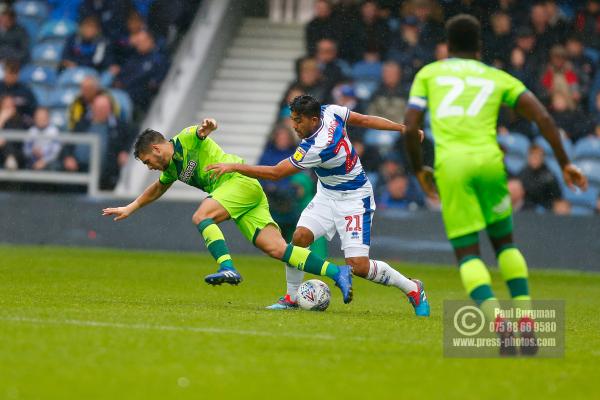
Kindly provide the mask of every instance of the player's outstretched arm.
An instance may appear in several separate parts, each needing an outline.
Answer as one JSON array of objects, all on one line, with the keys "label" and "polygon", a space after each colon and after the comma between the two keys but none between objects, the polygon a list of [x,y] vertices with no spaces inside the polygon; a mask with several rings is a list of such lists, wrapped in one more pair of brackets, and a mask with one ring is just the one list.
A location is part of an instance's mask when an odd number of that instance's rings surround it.
[{"label": "player's outstretched arm", "polygon": [[141,195],[136,198],[133,202],[124,207],[108,208],[103,209],[102,215],[107,216],[113,215],[115,221],[119,221],[128,217],[140,208],[154,201],[160,197],[170,188],[171,184],[167,185],[163,185],[158,179],[157,181],[148,186]]},{"label": "player's outstretched arm", "polygon": [[[390,120],[386,118],[381,117],[372,115],[366,115],[354,112],[350,112],[347,123],[354,126],[364,127],[364,128],[380,130],[396,131],[401,133],[405,133],[406,127],[404,124],[397,123]],[[418,130],[420,137],[421,142],[424,138],[424,131]]]},{"label": "player's outstretched arm", "polygon": [[217,123],[215,119],[211,118],[205,118],[200,125],[198,125],[197,131],[196,133],[199,139],[203,140],[214,131],[217,130]]},{"label": "player's outstretched arm", "polygon": [[208,165],[205,169],[207,171],[211,171],[211,179],[216,179],[223,174],[237,172],[246,176],[259,179],[270,180],[279,180],[299,172],[300,170],[291,163],[288,158],[273,166],[255,166],[243,164],[227,163],[220,163]]},{"label": "player's outstretched arm", "polygon": [[535,122],[544,138],[548,141],[552,148],[556,159],[561,167],[565,183],[571,188],[576,186],[584,190],[587,188],[587,179],[578,167],[571,163],[563,147],[558,129],[553,119],[544,106],[539,101],[535,95],[530,92],[525,92],[519,98],[515,107],[516,111],[529,120]]}]

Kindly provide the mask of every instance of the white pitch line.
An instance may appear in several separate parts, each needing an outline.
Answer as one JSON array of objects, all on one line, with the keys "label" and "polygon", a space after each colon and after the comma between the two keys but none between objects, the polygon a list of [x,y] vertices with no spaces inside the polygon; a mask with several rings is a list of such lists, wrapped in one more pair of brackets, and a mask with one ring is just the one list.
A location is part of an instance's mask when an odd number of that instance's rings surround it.
[{"label": "white pitch line", "polygon": [[[284,331],[280,332],[276,332],[249,330],[234,329],[207,327],[181,326],[142,324],[131,324],[125,323],[84,320],[67,319],[63,320],[49,319],[44,319],[25,317],[0,317],[0,321],[22,323],[27,323],[39,325],[67,325],[83,327],[108,328],[144,330],[170,331],[215,334],[227,334],[251,336],[276,337],[304,338],[309,339],[334,340],[338,337],[328,334],[308,334],[289,332]],[[366,340],[362,337],[351,336],[344,339],[357,340]]]}]

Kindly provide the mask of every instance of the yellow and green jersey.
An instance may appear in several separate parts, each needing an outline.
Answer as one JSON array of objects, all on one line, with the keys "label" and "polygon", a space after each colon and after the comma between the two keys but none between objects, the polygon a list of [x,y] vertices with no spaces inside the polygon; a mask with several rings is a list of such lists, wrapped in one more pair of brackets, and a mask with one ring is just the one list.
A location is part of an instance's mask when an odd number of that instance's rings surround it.
[{"label": "yellow and green jersey", "polygon": [[205,166],[216,163],[244,163],[243,159],[235,155],[225,153],[216,142],[209,138],[203,140],[199,139],[196,133],[198,126],[196,125],[184,129],[170,140],[174,148],[174,153],[167,169],[163,171],[159,179],[162,184],[167,185],[179,180],[187,184],[198,188],[208,193],[212,192],[227,180],[240,175],[237,173],[225,174],[217,179],[210,179],[210,174],[205,170]]},{"label": "yellow and green jersey", "polygon": [[436,164],[449,156],[457,156],[475,152],[488,154],[500,152],[496,138],[497,120],[500,107],[503,104],[514,107],[520,95],[527,90],[523,83],[505,72],[471,59],[452,58],[434,62],[422,68],[415,77],[410,93],[409,107],[429,110],[433,135],[435,140]]}]

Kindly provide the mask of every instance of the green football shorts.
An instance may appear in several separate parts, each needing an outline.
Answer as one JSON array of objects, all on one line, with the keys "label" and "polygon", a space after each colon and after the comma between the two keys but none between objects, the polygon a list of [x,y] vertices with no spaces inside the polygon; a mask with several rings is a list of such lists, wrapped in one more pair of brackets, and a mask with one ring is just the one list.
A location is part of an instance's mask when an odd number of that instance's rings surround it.
[{"label": "green football shorts", "polygon": [[472,233],[480,231],[490,225],[511,216],[512,210],[507,184],[507,178],[503,162],[502,153],[498,151],[497,153],[475,154],[464,154],[448,157],[436,164],[435,173],[436,182],[439,192],[442,205],[442,215],[448,238],[452,239]]},{"label": "green football shorts", "polygon": [[209,196],[222,205],[228,212],[244,236],[253,243],[261,229],[271,224],[279,229],[278,225],[273,219],[270,213],[267,198],[259,182],[255,179],[238,174],[219,185]]}]

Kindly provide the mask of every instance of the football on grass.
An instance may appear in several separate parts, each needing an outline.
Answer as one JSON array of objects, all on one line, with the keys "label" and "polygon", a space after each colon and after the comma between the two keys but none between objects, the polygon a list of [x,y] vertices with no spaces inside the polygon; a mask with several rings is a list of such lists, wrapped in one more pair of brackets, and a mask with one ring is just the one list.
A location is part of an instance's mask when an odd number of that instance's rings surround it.
[{"label": "football on grass", "polygon": [[299,307],[306,310],[321,311],[325,311],[329,305],[331,297],[330,289],[325,283],[317,279],[312,279],[302,283],[298,289],[297,296],[297,300]]}]

